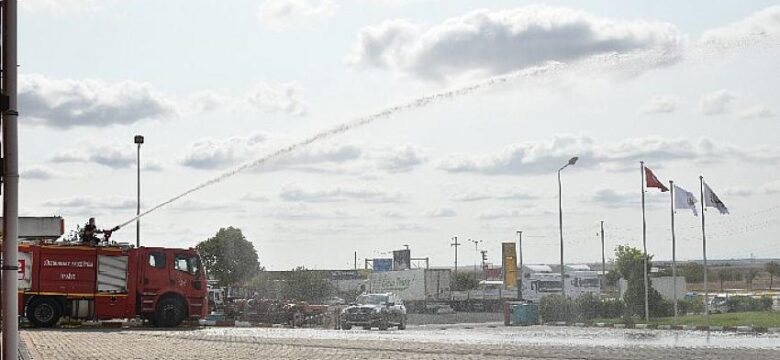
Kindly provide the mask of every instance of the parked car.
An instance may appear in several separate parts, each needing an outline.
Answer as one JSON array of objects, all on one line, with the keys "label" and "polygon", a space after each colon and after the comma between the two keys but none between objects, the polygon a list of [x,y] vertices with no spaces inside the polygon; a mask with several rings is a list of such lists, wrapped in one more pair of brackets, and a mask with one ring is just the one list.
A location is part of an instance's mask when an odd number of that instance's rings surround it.
[{"label": "parked car", "polygon": [[377,293],[360,295],[355,302],[351,304],[342,311],[340,320],[342,329],[349,330],[354,326],[359,326],[367,330],[376,327],[382,330],[386,330],[390,327],[396,327],[400,330],[406,329],[406,320],[407,312],[402,300],[393,293]]}]

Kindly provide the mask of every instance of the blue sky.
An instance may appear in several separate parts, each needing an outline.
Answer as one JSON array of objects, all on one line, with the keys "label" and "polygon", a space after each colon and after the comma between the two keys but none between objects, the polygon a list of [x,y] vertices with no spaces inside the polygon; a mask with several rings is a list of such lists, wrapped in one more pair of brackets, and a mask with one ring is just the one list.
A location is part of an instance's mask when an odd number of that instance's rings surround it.
[{"label": "blue sky", "polygon": [[[272,269],[350,267],[354,250],[363,259],[410,244],[415,256],[428,256],[439,266],[452,263],[451,236],[480,239],[496,263],[501,241],[512,241],[518,228],[528,235],[526,262],[556,262],[558,256],[555,170],[571,156],[580,155],[580,163],[564,172],[567,262],[599,260],[598,221],[606,221],[608,247],[626,243],[641,247],[641,215],[639,211],[639,160],[645,160],[662,180],[671,179],[698,195],[698,175],[702,175],[732,210],[732,216],[709,215],[712,237],[709,253],[714,257],[780,256],[775,242],[780,194],[780,157],[776,62],[780,32],[780,9],[770,2],[650,1],[618,6],[608,1],[571,2],[371,0],[357,1],[286,0],[211,2],[158,1],[28,0],[20,12],[21,211],[26,215],[62,215],[71,227],[94,215],[107,228],[132,217],[135,209],[135,134],[143,134],[143,208],[148,208],[232,168],[334,125],[433,93],[558,63],[558,70],[529,78],[514,78],[507,83],[398,114],[316,144],[194,194],[141,220],[144,245],[193,246],[226,225],[239,226],[259,250],[261,263]],[[671,258],[667,194],[648,193],[649,250],[661,259]],[[678,216],[680,239],[678,259],[700,258],[698,219],[681,212]],[[114,235],[117,240],[134,240],[130,226]],[[465,251],[465,264],[475,256]]]}]

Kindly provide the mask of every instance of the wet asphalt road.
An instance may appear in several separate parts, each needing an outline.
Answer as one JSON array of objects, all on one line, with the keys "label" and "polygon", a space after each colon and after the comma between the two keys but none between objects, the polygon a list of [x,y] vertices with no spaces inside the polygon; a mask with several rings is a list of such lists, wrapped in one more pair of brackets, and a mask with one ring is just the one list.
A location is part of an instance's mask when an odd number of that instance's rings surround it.
[{"label": "wet asphalt road", "polygon": [[682,331],[642,330],[535,326],[531,327],[505,327],[498,323],[484,324],[468,324],[411,326],[405,331],[391,330],[385,331],[265,328],[208,328],[188,330],[112,330],[104,329],[82,330],[55,329],[51,330],[24,330],[22,336],[31,358],[40,359],[260,359],[552,359],[780,359],[780,335]]}]

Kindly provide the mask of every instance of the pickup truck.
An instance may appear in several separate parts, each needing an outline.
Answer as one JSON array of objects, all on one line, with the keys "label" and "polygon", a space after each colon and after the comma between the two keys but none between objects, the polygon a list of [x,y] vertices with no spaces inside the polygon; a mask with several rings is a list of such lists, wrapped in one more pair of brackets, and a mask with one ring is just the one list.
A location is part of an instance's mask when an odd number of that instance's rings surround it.
[{"label": "pickup truck", "polygon": [[402,300],[393,293],[376,293],[374,294],[366,294],[358,296],[355,302],[342,310],[340,317],[341,329],[349,330],[354,326],[359,326],[366,330],[376,327],[380,330],[386,330],[390,327],[396,327],[400,330],[406,329],[406,320],[407,312]]}]

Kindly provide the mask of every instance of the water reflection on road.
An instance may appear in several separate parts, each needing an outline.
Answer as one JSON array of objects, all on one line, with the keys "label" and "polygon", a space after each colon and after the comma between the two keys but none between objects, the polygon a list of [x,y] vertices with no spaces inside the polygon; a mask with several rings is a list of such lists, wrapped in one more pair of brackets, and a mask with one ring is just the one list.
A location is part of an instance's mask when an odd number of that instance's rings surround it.
[{"label": "water reflection on road", "polygon": [[665,347],[747,349],[780,349],[780,334],[765,334],[689,331],[621,329],[537,326],[527,327],[505,327],[501,324],[460,324],[458,325],[433,325],[411,326],[405,331],[392,330],[386,331],[303,329],[265,328],[217,328],[204,330],[209,334],[278,339],[367,340],[410,342],[428,342],[462,344],[485,344],[508,345],[541,344],[573,346],[624,347]]}]

